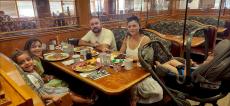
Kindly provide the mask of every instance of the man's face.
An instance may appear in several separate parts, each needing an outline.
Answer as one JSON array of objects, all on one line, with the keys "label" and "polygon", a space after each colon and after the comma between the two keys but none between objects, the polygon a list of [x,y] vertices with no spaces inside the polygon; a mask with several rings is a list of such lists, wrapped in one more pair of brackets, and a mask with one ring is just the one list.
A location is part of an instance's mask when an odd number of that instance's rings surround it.
[{"label": "man's face", "polygon": [[102,29],[102,27],[99,19],[95,18],[94,18],[90,20],[90,27],[92,31],[92,32],[96,33],[100,33]]}]

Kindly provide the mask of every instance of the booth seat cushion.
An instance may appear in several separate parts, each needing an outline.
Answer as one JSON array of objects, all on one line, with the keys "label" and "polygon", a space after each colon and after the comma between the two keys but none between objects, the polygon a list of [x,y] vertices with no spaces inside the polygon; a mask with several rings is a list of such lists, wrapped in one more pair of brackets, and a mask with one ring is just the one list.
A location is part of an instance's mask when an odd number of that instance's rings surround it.
[{"label": "booth seat cushion", "polygon": [[[148,29],[152,29],[160,33],[165,34],[176,35],[180,36],[183,35],[184,21],[182,20],[161,20],[163,21],[159,21],[155,23],[148,24],[147,27]],[[186,31],[188,31],[188,33],[189,33],[196,29],[200,27],[202,27],[202,26],[194,22],[188,21],[186,23]]]},{"label": "booth seat cushion", "polygon": [[[143,33],[148,36],[150,36],[148,37],[152,40],[156,40],[161,42],[166,49],[166,50],[171,52],[173,56],[179,56],[180,54],[181,53],[177,51],[180,51],[180,48],[178,44],[170,41],[168,40],[162,39],[164,38],[159,37],[159,35],[158,35],[152,31],[147,29],[143,29]],[[165,55],[162,55],[158,57],[165,58],[167,57],[160,57]],[[162,51],[157,51],[160,52]]]},{"label": "booth seat cushion", "polygon": [[117,50],[121,50],[120,49],[122,45],[122,43],[124,39],[127,34],[127,29],[125,28],[115,28],[111,29],[114,34],[114,35],[116,42]]},{"label": "booth seat cushion", "polygon": [[150,36],[148,37],[152,40],[156,40],[161,42],[168,51],[172,50],[171,49],[171,45],[173,44],[169,41],[161,38],[157,35],[156,34],[149,31],[145,31],[144,29],[143,33],[148,36]]},{"label": "booth seat cushion", "polygon": [[[217,28],[218,22],[218,18],[216,17],[198,16],[190,16],[189,15],[188,20],[194,20],[203,24],[216,26]],[[219,22],[219,27],[225,28],[228,29],[223,32],[217,32],[217,37],[223,39],[228,38],[226,37],[230,36],[230,22],[227,20],[220,19]]]},{"label": "booth seat cushion", "polygon": [[[218,22],[218,18],[203,16],[188,16],[188,20],[194,20],[204,24],[217,26]],[[219,26],[222,27],[226,26],[225,25],[225,20],[221,20],[220,18],[219,22]]]}]

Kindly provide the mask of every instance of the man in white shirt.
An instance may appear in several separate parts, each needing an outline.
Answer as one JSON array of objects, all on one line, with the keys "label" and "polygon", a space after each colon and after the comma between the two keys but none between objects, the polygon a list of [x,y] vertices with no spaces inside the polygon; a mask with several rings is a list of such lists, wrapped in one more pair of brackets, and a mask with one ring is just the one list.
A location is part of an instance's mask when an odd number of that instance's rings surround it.
[{"label": "man in white shirt", "polygon": [[99,50],[103,52],[107,51],[116,50],[117,50],[116,45],[116,44],[113,32],[111,30],[104,28],[103,29],[101,23],[99,19],[94,17],[90,21],[90,26],[91,30],[85,35],[80,39],[79,44],[80,45],[85,46],[89,46],[94,47]]}]

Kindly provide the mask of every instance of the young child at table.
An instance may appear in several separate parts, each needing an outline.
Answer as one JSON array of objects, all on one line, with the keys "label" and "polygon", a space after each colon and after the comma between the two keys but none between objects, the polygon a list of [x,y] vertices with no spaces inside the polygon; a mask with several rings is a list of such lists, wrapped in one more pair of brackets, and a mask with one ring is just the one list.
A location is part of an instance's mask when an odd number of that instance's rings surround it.
[{"label": "young child at table", "polygon": [[30,86],[39,94],[42,99],[46,102],[50,100],[54,101],[56,103],[62,102],[60,100],[60,98],[63,94],[70,93],[72,100],[76,103],[87,104],[89,105],[94,103],[95,102],[91,99],[86,99],[75,94],[76,93],[70,92],[69,88],[65,87],[53,87],[49,86],[46,84],[45,83],[41,77],[36,71],[38,68],[34,65],[33,60],[28,53],[29,52],[24,51],[16,50],[11,57],[13,61],[17,63],[23,70],[25,75],[28,79],[31,84]]},{"label": "young child at table", "polygon": [[60,86],[67,86],[68,84],[63,81],[56,78],[55,79],[53,75],[44,74],[44,69],[40,59],[43,59],[43,55],[42,44],[41,40],[40,40],[36,38],[33,38],[29,39],[25,44],[24,49],[26,52],[27,50],[29,54],[33,59],[33,61],[35,65],[38,69],[36,70],[39,75],[41,76],[45,83],[46,81],[47,83],[47,85],[55,87]]}]

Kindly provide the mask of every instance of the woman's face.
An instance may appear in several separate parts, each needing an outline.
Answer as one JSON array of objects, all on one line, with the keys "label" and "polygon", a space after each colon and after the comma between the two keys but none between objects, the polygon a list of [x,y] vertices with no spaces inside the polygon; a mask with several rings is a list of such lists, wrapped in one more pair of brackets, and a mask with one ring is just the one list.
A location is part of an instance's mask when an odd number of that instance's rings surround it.
[{"label": "woman's face", "polygon": [[138,23],[139,22],[137,22],[133,20],[133,21],[128,22],[128,27],[127,25],[128,29],[128,30],[131,35],[135,35],[139,34],[139,31],[140,27]]},{"label": "woman's face", "polygon": [[19,56],[16,58],[17,60],[18,65],[25,71],[28,72],[32,72],[34,68],[33,60],[32,59],[27,53],[23,53],[23,54]]},{"label": "woman's face", "polygon": [[34,42],[33,42],[31,46],[30,51],[33,55],[40,57],[42,57],[42,44],[38,41]]}]

